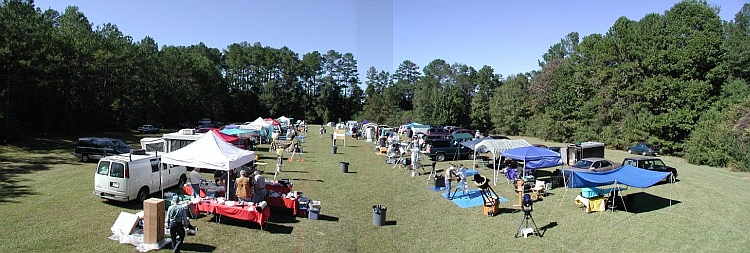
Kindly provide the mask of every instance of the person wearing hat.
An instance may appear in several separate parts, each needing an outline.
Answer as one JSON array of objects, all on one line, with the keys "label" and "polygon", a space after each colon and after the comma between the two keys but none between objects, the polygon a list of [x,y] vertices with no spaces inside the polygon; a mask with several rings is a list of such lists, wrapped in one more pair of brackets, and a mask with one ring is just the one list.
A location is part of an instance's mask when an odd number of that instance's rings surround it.
[{"label": "person wearing hat", "polygon": [[174,252],[180,252],[180,247],[184,240],[185,236],[185,228],[190,226],[187,216],[185,212],[185,208],[179,204],[179,198],[176,194],[172,199],[171,204],[167,211],[166,219],[170,232],[171,244]]}]

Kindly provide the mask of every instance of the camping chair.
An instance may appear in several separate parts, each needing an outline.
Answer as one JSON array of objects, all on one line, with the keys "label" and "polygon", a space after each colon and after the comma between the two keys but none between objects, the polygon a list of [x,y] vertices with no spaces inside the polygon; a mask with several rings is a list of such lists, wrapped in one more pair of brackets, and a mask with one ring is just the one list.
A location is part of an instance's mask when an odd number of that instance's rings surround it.
[{"label": "camping chair", "polygon": [[540,180],[536,180],[535,185],[531,188],[532,194],[532,196],[530,197],[534,198],[539,199],[537,200],[543,199],[544,194],[546,194],[546,186],[545,182]]}]

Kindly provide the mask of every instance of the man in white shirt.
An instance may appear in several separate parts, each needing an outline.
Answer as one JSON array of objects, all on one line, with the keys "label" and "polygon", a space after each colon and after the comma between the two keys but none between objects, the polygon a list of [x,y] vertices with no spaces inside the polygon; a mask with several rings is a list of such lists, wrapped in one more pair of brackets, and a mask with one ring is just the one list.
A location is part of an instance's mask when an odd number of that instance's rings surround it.
[{"label": "man in white shirt", "polygon": [[192,196],[196,197],[200,197],[200,184],[203,179],[200,173],[200,168],[195,167],[189,174],[190,181],[192,189]]},{"label": "man in white shirt", "polygon": [[257,204],[264,200],[266,194],[265,183],[265,179],[262,175],[261,176],[262,172],[257,170],[254,172],[253,183],[253,191],[254,195],[252,201]]}]

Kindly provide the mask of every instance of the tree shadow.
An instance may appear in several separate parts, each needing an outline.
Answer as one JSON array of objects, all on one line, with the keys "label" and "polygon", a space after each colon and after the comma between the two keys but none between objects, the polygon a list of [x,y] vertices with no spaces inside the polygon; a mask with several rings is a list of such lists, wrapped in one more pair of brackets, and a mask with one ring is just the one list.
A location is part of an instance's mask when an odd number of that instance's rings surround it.
[{"label": "tree shadow", "polygon": [[9,203],[19,203],[17,199],[36,194],[32,188],[28,185],[31,179],[20,178],[20,175],[35,173],[41,171],[50,170],[49,166],[42,164],[29,163],[21,164],[9,160],[4,158],[0,158],[0,204],[8,202]]},{"label": "tree shadow", "polygon": [[197,243],[183,242],[181,248],[180,246],[181,251],[185,251],[204,252],[212,252],[216,250],[216,247],[211,245],[201,244],[203,243]]}]

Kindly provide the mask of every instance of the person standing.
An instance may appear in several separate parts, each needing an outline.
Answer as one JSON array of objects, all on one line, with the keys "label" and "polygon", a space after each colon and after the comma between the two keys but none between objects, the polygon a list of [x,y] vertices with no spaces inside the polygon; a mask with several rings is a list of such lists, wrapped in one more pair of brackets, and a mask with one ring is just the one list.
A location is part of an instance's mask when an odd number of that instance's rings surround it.
[{"label": "person standing", "polygon": [[248,202],[252,201],[252,197],[251,199],[252,194],[251,189],[252,191],[252,186],[250,182],[250,178],[247,177],[247,173],[246,170],[241,170],[240,173],[240,178],[238,178],[236,184],[236,188],[237,198],[241,201]]},{"label": "person standing", "polygon": [[321,125],[319,131],[319,135],[321,139],[324,133],[325,133],[325,129],[324,125]]},{"label": "person standing", "polygon": [[178,203],[180,198],[176,195],[172,199],[171,204],[167,212],[166,218],[167,222],[170,232],[171,244],[174,252],[180,252],[180,247],[184,240],[186,234],[185,231],[185,227],[189,226],[189,222],[186,215],[184,207]]},{"label": "person standing", "polygon": [[264,200],[266,194],[265,183],[265,179],[262,175],[262,171],[256,171],[254,172],[253,183],[252,181],[254,192],[253,190],[254,195],[252,201],[257,204]]},{"label": "person standing", "polygon": [[446,171],[445,177],[444,177],[446,189],[446,197],[450,199],[451,184],[452,180],[454,180],[456,176],[455,175],[455,168],[452,164]]},{"label": "person standing", "polygon": [[192,192],[191,196],[196,197],[200,197],[200,184],[203,180],[203,179],[200,173],[200,168],[196,167],[189,174],[190,181],[192,190]]}]

